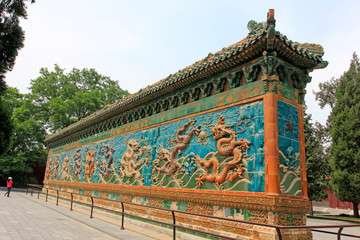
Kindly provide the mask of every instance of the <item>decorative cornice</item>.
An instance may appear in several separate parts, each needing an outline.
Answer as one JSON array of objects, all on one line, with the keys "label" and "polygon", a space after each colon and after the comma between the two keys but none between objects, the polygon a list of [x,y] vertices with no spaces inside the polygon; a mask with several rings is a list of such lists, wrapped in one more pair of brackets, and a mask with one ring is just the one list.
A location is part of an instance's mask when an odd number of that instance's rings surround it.
[{"label": "decorative cornice", "polygon": [[[224,102],[224,94],[217,94],[226,92],[226,96],[234,96],[233,101],[238,102],[253,97],[259,96],[267,92],[272,92],[284,95],[287,98],[294,102],[301,103],[304,98],[298,94],[304,92],[307,83],[312,79],[307,73],[274,56],[269,56],[265,55],[248,63],[238,66],[230,71],[223,72],[188,86],[184,87],[171,95],[166,95],[153,100],[133,108],[132,110],[119,113],[114,116],[98,122],[68,134],[53,141],[49,142],[48,147],[51,149],[66,145],[73,144],[93,136],[97,139],[103,139],[111,136],[105,133],[111,131],[121,128],[127,131],[133,131],[172,120],[179,117],[184,117],[184,115],[179,116],[178,111],[183,112],[196,114],[209,109],[210,105],[204,108],[204,103],[213,103],[210,108],[216,108],[220,106],[215,104],[227,105],[231,102]],[[248,93],[239,98],[237,93],[244,91],[250,90],[256,85],[261,91],[254,92],[249,95]],[[280,84],[284,84],[285,88],[282,88],[285,92],[277,88]],[[157,119],[156,123],[149,119]],[[294,92],[299,92],[295,97]],[[157,114],[162,114],[159,118]],[[126,133],[121,130],[121,134]]]},{"label": "decorative cornice", "polygon": [[265,193],[231,192],[204,190],[204,191],[184,189],[169,189],[154,187],[144,187],[108,184],[85,183],[61,181],[45,180],[44,184],[58,188],[63,188],[77,190],[81,190],[103,192],[113,193],[123,195],[136,196],[159,199],[173,201],[207,205],[246,209],[250,210],[265,211],[288,213],[306,213],[310,211],[311,206],[311,202],[301,197],[294,197],[285,195],[277,196],[268,195]]},{"label": "decorative cornice", "polygon": [[[324,52],[320,45],[306,43],[302,44],[288,40],[286,36],[275,30],[275,25],[274,12],[271,8],[268,14],[267,22],[262,23],[258,23],[252,20],[248,25],[249,33],[247,37],[240,41],[214,54],[210,53],[207,57],[175,73],[170,75],[166,78],[135,93],[113,104],[107,105],[104,108],[58,132],[47,136],[45,140],[48,144],[56,141],[86,128],[91,128],[92,125],[98,124],[112,117],[138,109],[138,113],[134,112],[126,118],[115,120],[125,123],[141,116],[147,116],[167,109],[176,107],[179,103],[184,105],[190,101],[195,101],[199,99],[200,93],[204,96],[209,96],[211,87],[206,85],[193,88],[183,95],[174,97],[173,93],[178,91],[183,88],[200,82],[213,76],[229,71],[237,66],[249,63],[255,59],[264,56],[261,64],[252,66],[252,69],[245,68],[241,73],[227,73],[230,77],[226,78],[232,88],[239,86],[239,79],[235,76],[239,74],[244,74],[247,82],[256,81],[257,72],[261,69],[263,73],[269,74],[273,74],[279,66],[276,61],[280,59],[291,64],[305,73],[317,68],[323,68],[327,66],[327,62],[322,60]],[[308,75],[304,76],[297,71],[297,75],[293,77],[300,81],[293,84],[297,88],[301,89],[312,79]],[[215,94],[224,91],[224,80],[219,79],[212,83],[215,89]],[[147,106],[145,112],[138,107],[156,99],[160,100],[153,106]],[[287,73],[284,78],[287,79],[294,74]],[[286,69],[280,69],[284,72]]]}]

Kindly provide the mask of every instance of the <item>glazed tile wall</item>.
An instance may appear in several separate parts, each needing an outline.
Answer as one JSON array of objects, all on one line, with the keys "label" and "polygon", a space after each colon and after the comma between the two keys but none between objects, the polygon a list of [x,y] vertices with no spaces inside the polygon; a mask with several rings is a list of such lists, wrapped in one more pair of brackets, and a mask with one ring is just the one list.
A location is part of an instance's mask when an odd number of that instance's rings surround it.
[{"label": "glazed tile wall", "polygon": [[264,173],[264,132],[263,101],[259,101],[231,107],[225,109],[196,116],[165,124],[148,129],[117,136],[60,152],[49,154],[45,179],[50,180],[71,181],[75,182],[113,184],[170,188],[199,189],[227,191],[265,192]]},{"label": "glazed tile wall", "polygon": [[278,109],[278,132],[279,136],[280,174],[280,192],[284,194],[297,196],[301,196],[301,189],[300,166],[299,134],[298,111],[297,107],[283,101],[279,100],[277,101]]}]

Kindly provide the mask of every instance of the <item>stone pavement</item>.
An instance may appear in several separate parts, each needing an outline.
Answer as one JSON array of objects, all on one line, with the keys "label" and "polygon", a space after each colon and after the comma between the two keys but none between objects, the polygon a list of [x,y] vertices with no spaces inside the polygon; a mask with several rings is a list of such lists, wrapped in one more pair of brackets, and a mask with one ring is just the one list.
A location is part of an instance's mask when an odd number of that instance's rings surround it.
[{"label": "stone pavement", "polygon": [[[56,206],[56,200],[50,197],[47,203],[43,196],[37,199],[37,194],[30,195],[15,189],[11,193],[11,197],[4,197],[5,188],[0,188],[0,240],[29,240],[33,239],[40,240],[81,240],[85,239],[92,240],[110,240],[114,239],[125,240],[172,240],[172,230],[147,223],[134,220],[125,217],[124,231],[120,229],[122,217],[96,210],[94,210],[94,218],[90,218],[90,208],[79,205],[74,203],[74,211],[70,211],[70,203],[59,201],[59,206]],[[176,235],[176,239],[181,240],[204,240],[204,238],[177,231]]]},{"label": "stone pavement", "polygon": [[4,192],[0,191],[0,202],[0,240],[16,239],[23,240],[34,239],[38,240],[49,239],[74,240],[91,239],[95,240],[100,239],[148,240],[153,239],[171,239],[171,237],[166,235],[152,232],[146,229],[138,229],[140,233],[126,229],[121,231],[119,226],[95,218],[90,219],[88,215],[69,210],[69,208],[58,206],[52,202],[47,202],[43,199],[39,199],[35,196],[32,197],[22,192],[12,192],[10,197],[3,197]]},{"label": "stone pavement", "polygon": [[[20,240],[37,239],[35,240],[54,239],[78,240],[87,239],[91,240],[102,239],[139,240],[162,239],[160,240],[172,239],[171,230],[165,228],[157,227],[153,225],[140,222],[140,225],[131,224],[133,220],[125,218],[125,230],[120,230],[120,217],[116,218],[107,218],[106,215],[100,214],[94,211],[94,218],[89,219],[89,207],[81,209],[78,205],[75,211],[70,211],[68,202],[63,206],[56,206],[54,201],[47,202],[43,199],[37,199],[37,195],[31,196],[27,195],[23,192],[12,192],[9,198],[3,196],[4,191],[0,191],[0,240]],[[308,219],[308,225],[341,224],[341,221],[331,222],[314,219]],[[322,208],[315,208],[315,212],[322,212],[330,214],[337,214],[341,211],[345,212],[350,210],[345,210]],[[336,239],[336,236],[323,234],[314,232],[314,239],[319,240],[323,240]],[[184,239],[199,240],[203,238],[183,233],[177,232],[177,239]],[[350,229],[344,229],[344,233],[360,235],[360,228],[352,228]],[[349,240],[353,238],[342,237],[343,240]],[[331,229],[332,231],[337,232],[337,229]]]},{"label": "stone pavement", "polygon": [[[308,218],[307,223],[307,225],[311,226],[315,226],[315,225],[319,226],[326,225],[343,225],[352,224],[352,223],[340,221],[333,221],[318,219],[314,219]],[[313,231],[313,240],[328,240],[337,239],[337,236],[333,234],[327,234]],[[360,226],[358,227],[354,227],[344,228],[342,232],[344,234],[356,235],[359,236],[360,234]],[[329,231],[334,233],[338,233],[339,228],[329,228],[323,229],[325,228],[321,228],[317,230]],[[341,240],[354,240],[359,238],[357,238],[349,237],[345,236],[341,236]]]}]

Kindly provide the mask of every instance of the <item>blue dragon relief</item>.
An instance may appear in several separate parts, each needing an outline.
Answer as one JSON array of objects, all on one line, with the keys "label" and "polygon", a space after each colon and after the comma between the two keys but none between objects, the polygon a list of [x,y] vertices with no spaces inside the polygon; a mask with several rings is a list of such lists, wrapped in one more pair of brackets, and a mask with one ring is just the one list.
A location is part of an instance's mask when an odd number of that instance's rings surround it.
[{"label": "blue dragon relief", "polygon": [[74,165],[73,170],[73,174],[75,177],[80,175],[82,171],[82,160],[81,153],[82,149],[80,148],[78,149],[77,149],[75,154],[74,155],[73,159]]},{"label": "blue dragon relief", "polygon": [[112,170],[114,160],[113,153],[115,152],[114,148],[109,145],[111,144],[103,144],[102,147],[101,153],[102,157],[101,158],[101,162],[96,164],[99,164],[99,172],[104,178],[108,178],[110,174],[114,172],[113,168]]}]

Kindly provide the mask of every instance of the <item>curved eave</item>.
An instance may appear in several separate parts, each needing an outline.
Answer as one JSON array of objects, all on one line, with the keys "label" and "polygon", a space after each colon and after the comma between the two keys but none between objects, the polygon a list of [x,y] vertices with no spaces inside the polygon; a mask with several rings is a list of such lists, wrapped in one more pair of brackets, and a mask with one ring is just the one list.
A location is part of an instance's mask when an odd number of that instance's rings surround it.
[{"label": "curved eave", "polygon": [[275,41],[274,46],[276,52],[278,57],[288,62],[298,68],[305,70],[312,69],[316,67],[320,62],[319,60],[309,54],[308,51],[301,52],[300,53],[298,49],[294,49],[277,38]]},{"label": "curved eave", "polygon": [[[320,45],[314,44],[309,44],[307,43],[303,44],[297,43],[287,39],[287,37],[279,32],[277,32],[275,37],[274,46],[277,52],[279,57],[282,58],[297,67],[301,69],[308,70],[319,68],[323,68],[327,66],[327,62],[323,61],[322,57],[324,54],[323,49]],[[318,49],[316,50],[312,49],[311,51],[306,45],[315,45]]]},{"label": "curved eave", "polygon": [[211,60],[205,59],[199,61],[191,66],[180,71],[164,80],[162,80],[144,90],[143,89],[118,103],[109,105],[89,116],[56,133],[47,136],[45,140],[48,143],[67,136],[71,134],[115,115],[129,111],[142,104],[165,95],[190,84],[218,73],[220,73],[230,69],[238,65],[240,65],[262,56],[263,51],[266,49],[266,38],[256,40],[246,41],[239,46],[232,46],[214,54]]},{"label": "curved eave", "polygon": [[[127,97],[119,102],[105,106],[104,108],[58,132],[46,137],[45,142],[49,143],[70,135],[115,115],[129,111],[141,105],[159,97],[164,96],[178,89],[210,76],[226,71],[236,66],[241,65],[257,58],[263,56],[263,52],[267,50],[268,44],[264,33],[248,39],[245,39],[206,58],[197,62],[190,66],[136,93]],[[280,35],[275,37],[274,42],[274,50],[279,58],[290,63],[299,68],[305,70],[311,70],[318,67],[322,61],[321,57],[312,55],[307,49],[299,48],[290,41]]]}]

